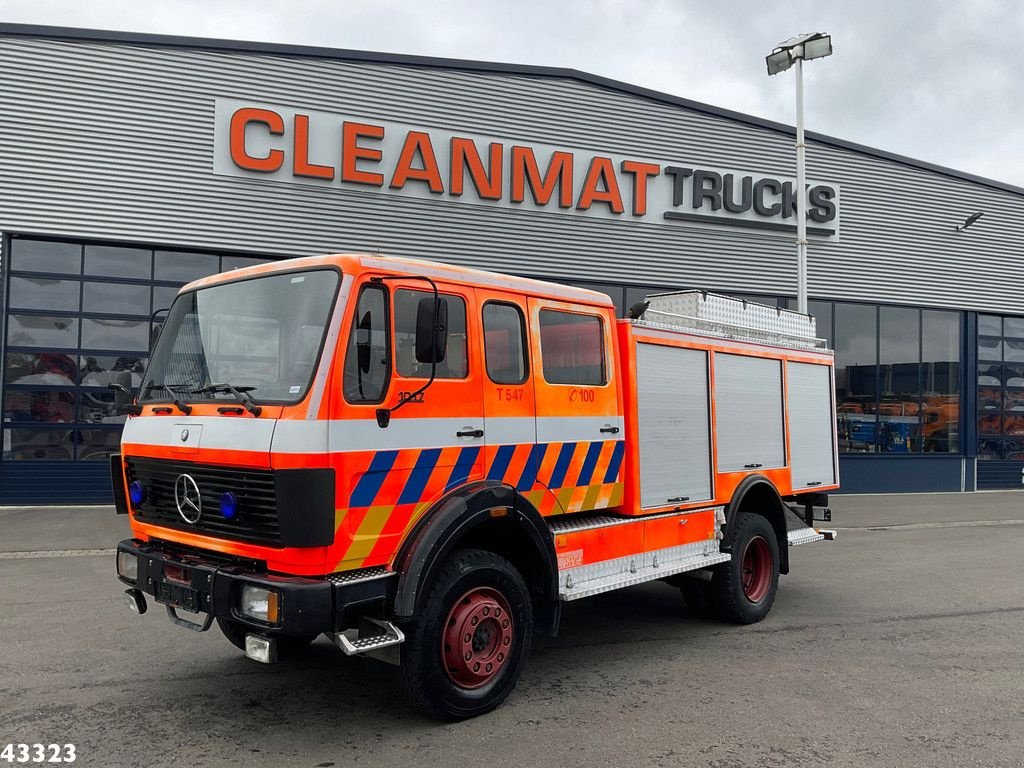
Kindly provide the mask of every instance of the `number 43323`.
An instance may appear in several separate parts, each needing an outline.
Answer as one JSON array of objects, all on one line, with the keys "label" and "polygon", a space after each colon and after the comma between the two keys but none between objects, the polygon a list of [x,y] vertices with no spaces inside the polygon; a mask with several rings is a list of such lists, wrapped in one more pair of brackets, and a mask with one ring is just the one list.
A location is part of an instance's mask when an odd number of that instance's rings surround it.
[{"label": "number 43323", "polygon": [[11,764],[73,763],[76,759],[76,749],[74,744],[17,744],[7,743],[0,752],[0,762]]}]

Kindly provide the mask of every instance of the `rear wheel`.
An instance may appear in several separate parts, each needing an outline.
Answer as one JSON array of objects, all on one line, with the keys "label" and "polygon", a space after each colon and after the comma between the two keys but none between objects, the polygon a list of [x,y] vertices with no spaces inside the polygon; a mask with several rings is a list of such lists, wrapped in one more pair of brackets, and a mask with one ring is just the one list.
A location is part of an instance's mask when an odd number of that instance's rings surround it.
[{"label": "rear wheel", "polygon": [[711,585],[711,595],[716,612],[724,620],[739,624],[751,624],[762,620],[771,609],[778,587],[780,561],[778,541],[773,527],[765,517],[750,513],[741,513],[733,530],[732,561],[716,567]]},{"label": "rear wheel", "polygon": [[532,611],[527,586],[514,566],[504,558],[483,550],[461,550],[454,553],[429,585],[419,620],[408,628],[401,654],[401,671],[405,689],[412,703],[427,714],[443,719],[460,720],[486,713],[504,701],[514,688],[522,670],[532,633]]},{"label": "rear wheel", "polygon": [[[271,635],[277,640],[278,654],[285,657],[296,655],[302,651],[312,643],[318,635],[291,636],[287,635]],[[217,622],[219,628],[230,643],[241,650],[245,651],[245,635],[254,631],[254,630],[239,622],[218,617]]]}]

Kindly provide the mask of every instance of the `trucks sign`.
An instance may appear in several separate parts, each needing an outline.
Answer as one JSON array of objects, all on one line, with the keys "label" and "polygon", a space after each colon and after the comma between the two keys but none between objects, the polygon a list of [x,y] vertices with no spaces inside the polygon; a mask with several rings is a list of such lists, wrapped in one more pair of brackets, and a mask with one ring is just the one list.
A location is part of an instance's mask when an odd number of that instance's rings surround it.
[{"label": "trucks sign", "polygon": [[[514,209],[668,225],[729,226],[759,231],[790,234],[796,231],[797,192],[794,179],[689,163],[683,158],[659,160],[535,143],[272,105],[216,99],[213,173],[222,175]],[[811,180],[807,186],[809,236],[839,240],[839,185]]]}]

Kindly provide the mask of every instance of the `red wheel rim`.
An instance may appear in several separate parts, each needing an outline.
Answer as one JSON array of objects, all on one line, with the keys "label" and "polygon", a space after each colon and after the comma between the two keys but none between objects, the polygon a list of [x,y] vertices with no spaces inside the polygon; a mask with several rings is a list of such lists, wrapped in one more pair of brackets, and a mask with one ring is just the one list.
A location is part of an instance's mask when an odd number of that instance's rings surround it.
[{"label": "red wheel rim", "polygon": [[492,588],[478,587],[469,591],[456,601],[447,617],[441,641],[441,649],[445,670],[452,682],[463,689],[475,689],[485,685],[494,679],[508,662],[514,639],[514,621],[504,596]]},{"label": "red wheel rim", "polygon": [[767,541],[762,536],[755,536],[748,542],[743,554],[741,562],[741,581],[744,594],[748,600],[754,603],[760,602],[766,595],[770,587],[772,571],[772,564],[771,551]]}]

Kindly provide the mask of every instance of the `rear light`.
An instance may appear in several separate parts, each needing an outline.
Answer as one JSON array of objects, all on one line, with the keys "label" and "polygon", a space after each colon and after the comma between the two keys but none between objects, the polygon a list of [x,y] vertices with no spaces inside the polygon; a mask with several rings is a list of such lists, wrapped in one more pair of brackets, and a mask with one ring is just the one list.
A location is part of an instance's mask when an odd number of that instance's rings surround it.
[{"label": "rear light", "polygon": [[138,559],[136,555],[132,553],[124,551],[117,552],[117,572],[120,577],[133,582],[137,581],[138,573]]},{"label": "rear light", "polygon": [[242,615],[270,624],[278,624],[280,616],[280,597],[278,592],[255,586],[245,586],[242,591],[240,609]]}]

